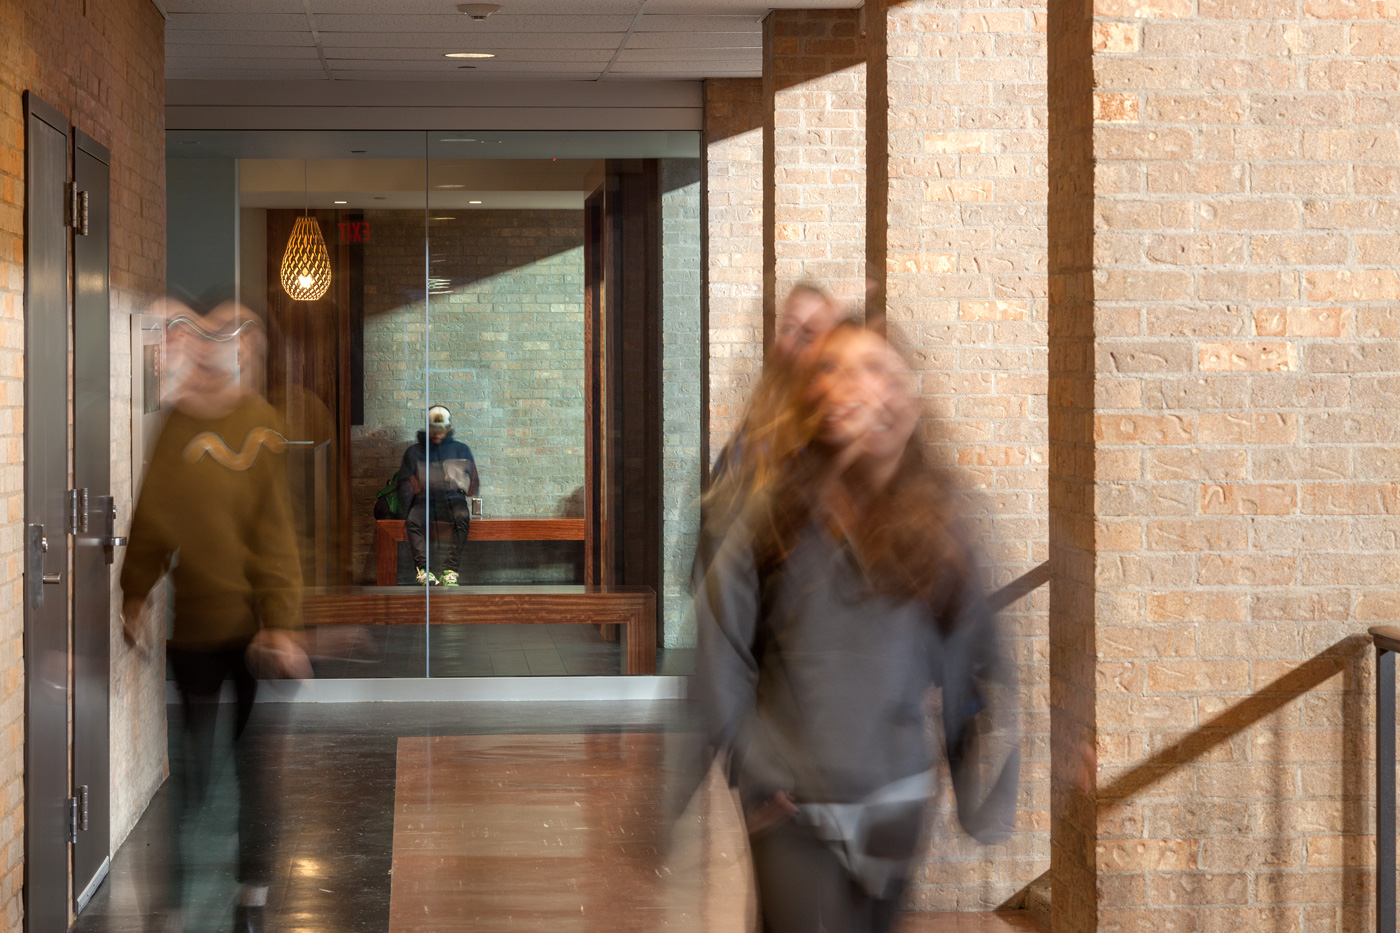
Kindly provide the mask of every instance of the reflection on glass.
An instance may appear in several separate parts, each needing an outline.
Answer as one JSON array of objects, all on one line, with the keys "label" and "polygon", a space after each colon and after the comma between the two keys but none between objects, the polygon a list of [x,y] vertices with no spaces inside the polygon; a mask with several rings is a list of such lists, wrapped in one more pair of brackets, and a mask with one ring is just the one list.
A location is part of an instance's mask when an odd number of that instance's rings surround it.
[{"label": "reflection on glass", "polygon": [[[623,668],[615,624],[468,625],[447,601],[474,587],[505,588],[502,593],[583,593],[585,585],[645,585],[658,593],[658,643],[685,648],[689,634],[682,583],[698,478],[700,399],[698,138],[695,133],[174,132],[167,138],[171,239],[200,246],[171,256],[171,288],[197,310],[234,298],[266,321],[267,369],[255,377],[286,426],[288,471],[309,625],[316,633],[318,677],[390,677],[616,673]],[[324,238],[329,288],[316,300],[294,300],[281,285],[283,255],[302,219],[313,220]],[[642,397],[641,382],[620,375],[640,339],[658,368],[665,330],[667,375],[648,377],[657,399],[622,411],[620,394]],[[159,398],[160,347],[150,347],[142,371],[147,399]],[[655,420],[647,479],[639,480],[641,412]],[[645,176],[654,196],[626,206],[614,190],[624,174],[632,191]],[[652,539],[607,530],[649,515],[659,529]],[[624,543],[632,554],[665,548],[665,558],[623,569]],[[443,438],[433,439],[436,408],[445,411]],[[632,319],[652,329],[630,335]],[[621,279],[645,268],[650,278]]]}]

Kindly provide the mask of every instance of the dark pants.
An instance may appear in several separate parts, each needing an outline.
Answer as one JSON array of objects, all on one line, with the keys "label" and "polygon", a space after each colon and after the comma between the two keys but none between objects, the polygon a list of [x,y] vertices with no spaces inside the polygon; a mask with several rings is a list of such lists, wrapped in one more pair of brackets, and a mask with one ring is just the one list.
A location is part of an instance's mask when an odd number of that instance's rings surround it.
[{"label": "dark pants", "polygon": [[253,714],[257,683],[246,663],[247,641],[208,649],[168,646],[167,655],[181,699],[182,713],[179,780],[172,782],[172,830],[176,844],[170,867],[171,897],[175,906],[182,904],[186,859],[181,840],[188,823],[216,802],[209,799],[223,757],[215,747],[220,707],[219,696],[224,681],[232,681],[236,699],[232,729],[232,752],[238,787],[239,883],[265,886],[272,881],[272,842],[277,820],[277,798],[268,790],[271,767],[266,750],[247,730]]},{"label": "dark pants", "polygon": [[460,569],[461,559],[468,537],[471,516],[469,502],[464,499],[439,495],[431,495],[431,509],[429,505],[429,495],[418,494],[409,509],[406,520],[406,532],[415,568],[419,570],[426,569],[428,558],[427,533],[433,522],[451,522],[451,542],[442,566],[445,571],[456,571]]},{"label": "dark pants", "polygon": [[887,933],[893,929],[900,903],[899,895],[886,899],[873,898],[845,870],[830,849],[807,828],[790,819],[750,838],[762,933]]}]

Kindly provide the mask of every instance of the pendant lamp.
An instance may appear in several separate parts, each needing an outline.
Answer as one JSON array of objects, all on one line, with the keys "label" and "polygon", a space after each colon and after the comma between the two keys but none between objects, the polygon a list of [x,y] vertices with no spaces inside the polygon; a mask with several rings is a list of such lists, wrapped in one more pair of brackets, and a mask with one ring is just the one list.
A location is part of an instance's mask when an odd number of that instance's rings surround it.
[{"label": "pendant lamp", "polygon": [[[331,282],[331,269],[328,252],[318,222],[309,216],[309,202],[306,214],[297,220],[282,259],[280,279],[284,290],[293,301],[315,301],[324,296]],[[304,161],[304,191],[306,188],[306,167]]]}]

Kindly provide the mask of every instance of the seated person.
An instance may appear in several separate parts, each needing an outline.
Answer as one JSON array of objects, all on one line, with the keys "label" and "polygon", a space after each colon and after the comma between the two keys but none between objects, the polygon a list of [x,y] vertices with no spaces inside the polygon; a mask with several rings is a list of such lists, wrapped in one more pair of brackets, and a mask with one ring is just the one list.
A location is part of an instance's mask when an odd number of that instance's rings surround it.
[{"label": "seated person", "polygon": [[[479,478],[470,447],[454,438],[450,412],[444,406],[433,406],[428,413],[428,431],[418,431],[417,443],[406,449],[399,472],[399,501],[407,504],[406,532],[416,571],[417,584],[457,586],[461,558],[468,536],[470,520],[470,499],[479,493]],[[451,523],[451,543],[444,562],[441,582],[427,567],[427,535],[433,521],[446,521]]]}]

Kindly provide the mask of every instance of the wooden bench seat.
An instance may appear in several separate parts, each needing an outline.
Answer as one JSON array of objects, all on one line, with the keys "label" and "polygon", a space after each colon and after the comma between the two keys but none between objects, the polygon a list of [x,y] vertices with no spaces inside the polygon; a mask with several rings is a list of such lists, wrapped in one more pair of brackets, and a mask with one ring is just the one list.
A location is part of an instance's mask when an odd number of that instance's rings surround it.
[{"label": "wooden bench seat", "polygon": [[[468,541],[584,541],[584,520],[580,518],[474,518],[470,523]],[[407,541],[406,521],[387,518],[376,522],[376,582],[381,586],[394,586],[398,580],[398,544]]]},{"label": "wooden bench seat", "polygon": [[422,625],[427,621],[435,625],[488,624],[598,624],[619,626],[624,636],[622,655],[624,674],[655,674],[656,657],[656,600],[654,591],[648,586],[572,586],[544,585],[516,587],[494,586],[428,587],[393,586],[310,588],[303,593],[303,618],[306,626],[353,625]]}]

